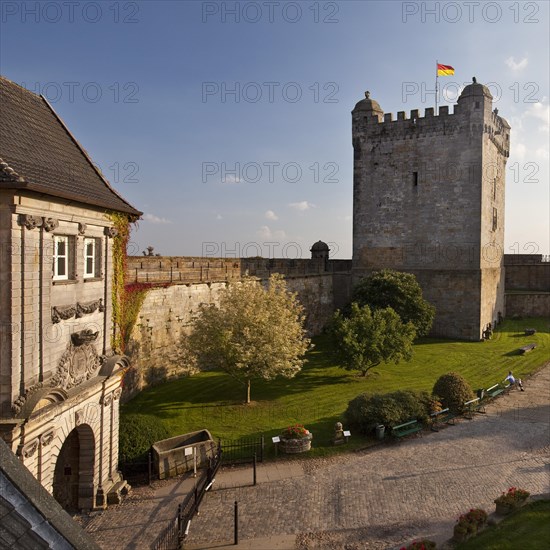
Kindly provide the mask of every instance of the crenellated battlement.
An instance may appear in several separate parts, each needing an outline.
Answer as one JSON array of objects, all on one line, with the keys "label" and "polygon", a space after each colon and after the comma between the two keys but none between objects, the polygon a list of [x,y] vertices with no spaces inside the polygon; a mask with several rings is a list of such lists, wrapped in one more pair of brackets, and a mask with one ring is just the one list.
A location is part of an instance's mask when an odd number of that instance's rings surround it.
[{"label": "crenellated battlement", "polygon": [[460,132],[487,134],[502,155],[509,156],[509,133],[510,127],[506,121],[498,115],[498,109],[493,110],[489,119],[481,117],[473,117],[469,115],[473,112],[464,105],[454,104],[451,111],[448,105],[440,106],[436,115],[433,107],[424,108],[424,117],[420,113],[420,109],[413,109],[408,113],[404,111],[398,111],[395,119],[393,113],[383,113],[381,110],[377,113],[359,111],[353,113],[353,129],[354,143],[357,143],[357,138],[361,141],[378,142],[418,138],[437,135],[451,136]]},{"label": "crenellated battlement", "polygon": [[450,135],[462,128],[468,126],[468,119],[460,116],[460,107],[455,104],[453,112],[449,112],[449,106],[440,106],[438,115],[434,115],[434,107],[426,108],[422,117],[419,109],[413,109],[408,113],[399,110],[395,119],[393,113],[378,114],[354,113],[353,128],[354,138],[370,141],[382,141],[406,139],[431,135]]},{"label": "crenellated battlement", "polygon": [[[380,124],[403,121],[419,121],[425,119],[434,119],[437,115],[434,114],[435,109],[432,107],[425,109],[424,117],[420,116],[420,109],[414,109],[410,111],[410,115],[407,119],[407,113],[404,111],[397,112],[397,118],[393,119],[393,113],[385,113],[382,123]],[[459,113],[459,105],[454,105],[453,113],[449,113],[449,106],[440,106],[438,112],[439,117],[445,117],[446,121],[449,116]],[[371,118],[378,121],[378,116],[372,116]]]}]

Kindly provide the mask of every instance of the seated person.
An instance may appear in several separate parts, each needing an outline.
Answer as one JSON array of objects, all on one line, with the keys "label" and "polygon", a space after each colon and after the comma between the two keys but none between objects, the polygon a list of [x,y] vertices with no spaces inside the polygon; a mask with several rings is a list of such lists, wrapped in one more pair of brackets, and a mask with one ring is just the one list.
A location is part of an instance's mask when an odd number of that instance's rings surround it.
[{"label": "seated person", "polygon": [[509,383],[508,388],[509,388],[513,386],[517,386],[521,391],[524,391],[523,385],[521,379],[516,380],[514,376],[513,375],[512,371],[509,371],[509,373],[507,377],[506,377],[504,381],[508,381]]}]

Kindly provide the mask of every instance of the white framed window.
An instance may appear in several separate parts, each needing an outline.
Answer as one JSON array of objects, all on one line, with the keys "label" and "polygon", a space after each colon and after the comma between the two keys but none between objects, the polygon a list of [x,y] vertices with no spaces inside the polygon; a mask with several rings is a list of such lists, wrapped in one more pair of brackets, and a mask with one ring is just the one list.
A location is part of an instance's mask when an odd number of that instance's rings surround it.
[{"label": "white framed window", "polygon": [[84,278],[96,278],[100,276],[100,269],[99,271],[100,263],[99,258],[100,246],[99,239],[95,238],[84,238]]},{"label": "white framed window", "polygon": [[54,237],[53,271],[53,280],[68,280],[69,278],[70,257],[69,238],[68,236],[56,235]]},{"label": "white framed window", "polygon": [[101,277],[101,238],[84,238],[84,279],[97,278]]}]

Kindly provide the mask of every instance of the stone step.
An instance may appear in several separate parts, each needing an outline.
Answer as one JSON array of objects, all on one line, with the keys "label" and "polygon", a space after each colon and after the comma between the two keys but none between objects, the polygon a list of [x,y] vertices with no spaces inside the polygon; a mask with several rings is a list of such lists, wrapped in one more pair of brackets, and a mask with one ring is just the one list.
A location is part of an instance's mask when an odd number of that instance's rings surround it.
[{"label": "stone step", "polygon": [[125,496],[131,491],[131,487],[126,480],[121,480],[114,484],[107,494],[107,501],[108,505],[115,504],[120,504],[124,496]]}]

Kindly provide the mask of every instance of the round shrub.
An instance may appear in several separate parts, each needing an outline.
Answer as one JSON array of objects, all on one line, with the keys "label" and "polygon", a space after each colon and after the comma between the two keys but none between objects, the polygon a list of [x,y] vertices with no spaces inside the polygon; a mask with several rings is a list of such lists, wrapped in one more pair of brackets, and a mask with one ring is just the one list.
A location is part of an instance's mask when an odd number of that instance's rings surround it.
[{"label": "round shrub", "polygon": [[458,373],[454,372],[450,372],[440,377],[435,384],[432,393],[440,398],[444,407],[449,409],[454,412],[459,412],[463,409],[463,404],[474,397],[474,393],[469,383]]},{"label": "round shrub", "polygon": [[345,413],[345,418],[348,423],[356,427],[363,433],[368,433],[380,424],[391,427],[412,419],[423,421],[429,416],[432,400],[427,392],[416,392],[409,390],[401,390],[386,394],[361,394],[349,402],[348,407]]},{"label": "round shrub", "polygon": [[119,458],[120,462],[137,462],[146,460],[151,446],[156,442],[171,437],[165,426],[156,418],[149,416],[138,414],[127,414],[120,416],[119,433]]}]

